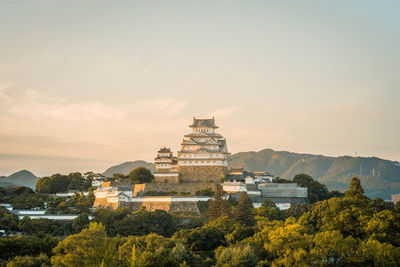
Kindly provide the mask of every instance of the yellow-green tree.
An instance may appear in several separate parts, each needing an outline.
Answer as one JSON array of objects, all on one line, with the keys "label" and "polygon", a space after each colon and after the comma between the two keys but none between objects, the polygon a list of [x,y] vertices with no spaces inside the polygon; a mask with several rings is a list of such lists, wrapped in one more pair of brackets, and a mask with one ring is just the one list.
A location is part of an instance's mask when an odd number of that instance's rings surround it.
[{"label": "yellow-green tree", "polygon": [[54,255],[51,259],[52,266],[99,266],[102,264],[104,256],[108,248],[108,244],[112,241],[106,236],[105,230],[102,224],[91,223],[88,229],[85,229],[80,233],[69,236],[58,244],[53,250]]}]

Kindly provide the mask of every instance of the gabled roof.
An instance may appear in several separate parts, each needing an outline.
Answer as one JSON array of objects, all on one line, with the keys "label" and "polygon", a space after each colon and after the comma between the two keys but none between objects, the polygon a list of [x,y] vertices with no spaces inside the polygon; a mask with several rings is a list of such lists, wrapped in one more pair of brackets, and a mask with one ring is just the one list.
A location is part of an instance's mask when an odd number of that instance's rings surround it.
[{"label": "gabled roof", "polygon": [[185,141],[181,144],[189,145],[187,144],[191,144],[196,145],[199,143],[195,141],[196,140],[190,139]]},{"label": "gabled roof", "polygon": [[218,128],[215,124],[215,122],[214,117],[211,119],[199,119],[193,118],[193,124],[188,127],[191,127],[196,128],[200,127],[204,127],[215,128],[213,129]]},{"label": "gabled roof", "polygon": [[216,140],[212,138],[210,140],[209,139],[207,143],[206,141],[206,144],[215,144],[219,145],[219,142]]},{"label": "gabled roof", "polygon": [[162,148],[157,152],[160,153],[170,153],[171,152],[170,148],[162,147],[164,148]]}]

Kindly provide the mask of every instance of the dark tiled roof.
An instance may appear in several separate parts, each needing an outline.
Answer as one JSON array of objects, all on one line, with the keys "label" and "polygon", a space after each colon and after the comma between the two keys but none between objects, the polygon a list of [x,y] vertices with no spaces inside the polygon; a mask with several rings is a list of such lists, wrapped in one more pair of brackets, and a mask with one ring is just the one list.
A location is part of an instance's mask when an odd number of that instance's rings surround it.
[{"label": "dark tiled roof", "polygon": [[210,119],[198,119],[194,118],[193,123],[193,124],[188,127],[202,127],[219,128],[215,125],[215,121],[214,118]]},{"label": "dark tiled roof", "polygon": [[158,152],[159,153],[170,153],[171,152],[170,148],[169,148],[163,147],[165,148],[161,148]]}]

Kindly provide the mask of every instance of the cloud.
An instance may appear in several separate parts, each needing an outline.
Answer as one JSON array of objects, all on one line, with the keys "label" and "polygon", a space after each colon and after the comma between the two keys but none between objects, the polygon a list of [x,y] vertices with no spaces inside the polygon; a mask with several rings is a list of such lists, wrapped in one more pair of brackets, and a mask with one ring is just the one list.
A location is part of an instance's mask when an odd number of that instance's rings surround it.
[{"label": "cloud", "polygon": [[39,121],[49,119],[54,119],[62,121],[89,121],[105,119],[119,119],[125,117],[126,115],[125,111],[120,108],[115,107],[98,102],[93,101],[87,102],[70,103],[66,99],[53,97],[41,93],[35,90],[27,90],[21,98],[15,101],[15,103],[7,109],[8,113],[15,115],[26,116]]},{"label": "cloud", "polygon": [[177,58],[186,54],[187,52],[186,50],[182,50],[174,53],[169,54],[144,67],[135,73],[133,76],[135,79],[138,78],[142,77],[145,74],[158,66],[163,64],[175,58]]},{"label": "cloud", "polygon": [[0,81],[0,105],[1,103],[1,102],[5,102],[5,104],[9,104],[14,102],[14,99],[7,95],[6,92],[8,90],[13,86],[14,86],[14,83],[7,81]]}]

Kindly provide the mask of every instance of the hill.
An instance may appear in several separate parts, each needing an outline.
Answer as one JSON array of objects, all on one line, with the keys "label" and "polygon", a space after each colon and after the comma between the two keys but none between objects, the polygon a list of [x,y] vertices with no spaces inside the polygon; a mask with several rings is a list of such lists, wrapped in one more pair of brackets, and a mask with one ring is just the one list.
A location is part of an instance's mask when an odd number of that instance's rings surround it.
[{"label": "hill", "polygon": [[140,160],[136,160],[138,161],[127,162],[117,165],[113,166],[109,168],[102,174],[106,176],[107,177],[112,177],[114,173],[121,173],[125,175],[128,175],[131,171],[137,167],[144,167],[150,169],[151,173],[155,171],[155,166],[151,163]]},{"label": "hill", "polygon": [[28,187],[34,190],[35,190],[35,185],[37,181],[39,178],[29,171],[25,170],[21,170],[9,176],[0,176],[0,184],[3,186],[9,186],[16,185]]},{"label": "hill", "polygon": [[228,167],[243,167],[251,171],[256,171],[267,170],[273,174],[285,179],[292,179],[295,174],[302,173],[309,174],[320,182],[326,184],[330,190],[346,190],[350,181],[353,176],[359,176],[366,193],[370,197],[380,197],[384,199],[390,199],[392,193],[400,193],[400,163],[373,157],[368,158],[364,157],[352,157],[348,156],[334,157],[330,157],[318,155],[294,153],[285,151],[275,151],[270,149],[266,149],[258,152],[242,152],[231,155],[231,160]]}]

